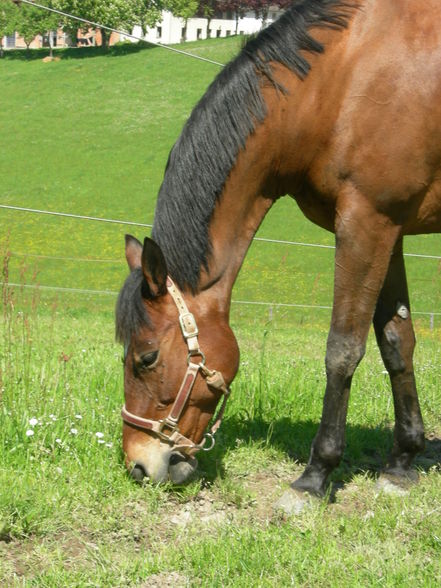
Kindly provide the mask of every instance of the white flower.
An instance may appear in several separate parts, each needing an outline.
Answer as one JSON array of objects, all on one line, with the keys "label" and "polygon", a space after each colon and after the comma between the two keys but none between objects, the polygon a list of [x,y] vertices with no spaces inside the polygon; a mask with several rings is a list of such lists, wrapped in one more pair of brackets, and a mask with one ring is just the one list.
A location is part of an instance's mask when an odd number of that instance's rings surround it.
[{"label": "white flower", "polygon": [[55,441],[57,444],[61,444],[62,442],[62,440],[60,438],[56,438],[58,439],[55,439]]},{"label": "white flower", "polygon": [[34,430],[30,429],[26,431],[26,436],[29,437],[34,435]]},{"label": "white flower", "polygon": [[34,427],[35,426],[38,424],[38,419],[34,417],[29,420],[29,422],[30,426]]},{"label": "white flower", "polygon": [[98,439],[98,443],[101,444],[105,443],[106,442],[102,439]]},{"label": "white flower", "polygon": [[76,417],[75,418],[79,420],[83,419],[82,418],[82,415],[78,414],[74,416]]},{"label": "white flower", "polygon": [[70,431],[73,435],[76,435],[78,432],[79,431],[75,428],[71,428]]},{"label": "white flower", "polygon": [[95,436],[100,439],[104,437],[104,434],[101,432],[97,432],[96,431]]},{"label": "white flower", "polygon": [[106,447],[111,448],[113,447],[113,443],[109,442],[110,443],[106,443]]}]

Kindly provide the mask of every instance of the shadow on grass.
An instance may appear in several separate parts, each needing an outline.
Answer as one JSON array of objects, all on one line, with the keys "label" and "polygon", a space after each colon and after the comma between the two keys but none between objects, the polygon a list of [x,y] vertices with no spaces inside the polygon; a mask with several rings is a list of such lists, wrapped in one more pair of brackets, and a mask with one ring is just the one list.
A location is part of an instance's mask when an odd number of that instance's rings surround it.
[{"label": "shadow on grass", "polygon": [[[224,477],[223,459],[227,451],[236,448],[239,440],[251,444],[255,443],[261,446],[275,449],[284,453],[291,459],[305,465],[308,461],[311,445],[318,428],[318,423],[310,420],[294,422],[286,417],[270,423],[258,418],[247,420],[237,415],[224,420],[218,442],[213,451],[198,458],[207,479],[212,480],[219,476]],[[386,425],[373,428],[348,424],[346,430],[346,449],[341,463],[332,474],[331,479],[346,483],[356,474],[364,472],[377,476],[384,466],[393,443],[393,431]],[[424,452],[416,458],[415,465],[419,470],[426,471],[435,466],[441,467],[441,438],[426,439],[426,447]]]},{"label": "shadow on grass", "polygon": [[[93,58],[102,56],[109,57],[119,57],[134,54],[146,50],[154,49],[157,47],[145,42],[137,43],[121,43],[107,48],[89,46],[87,47],[54,49],[53,56],[62,60],[81,59]],[[0,61],[32,61],[41,60],[49,55],[49,48],[42,48],[40,49],[17,49],[4,52],[4,57]]]}]

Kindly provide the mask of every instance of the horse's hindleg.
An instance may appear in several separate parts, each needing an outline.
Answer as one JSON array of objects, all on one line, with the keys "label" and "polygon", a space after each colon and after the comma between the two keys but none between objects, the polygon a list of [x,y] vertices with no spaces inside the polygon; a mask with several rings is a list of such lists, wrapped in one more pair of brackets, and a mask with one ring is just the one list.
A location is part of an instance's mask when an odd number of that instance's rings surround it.
[{"label": "horse's hindleg", "polygon": [[377,340],[384,363],[390,377],[394,401],[395,416],[394,445],[385,473],[396,478],[417,479],[417,473],[410,469],[414,456],[424,448],[424,428],[418,400],[413,367],[413,356],[415,340],[409,306],[409,301],[404,261],[402,253],[402,242],[400,241],[392,259],[384,285],[379,298],[374,318],[374,326]]},{"label": "horse's hindleg", "polygon": [[346,417],[352,376],[365,351],[365,344],[379,294],[385,278],[393,249],[399,235],[399,228],[391,224],[388,219],[374,211],[357,192],[352,192],[339,200],[339,208],[336,219],[336,246],[334,300],[332,319],[327,345],[326,362],[327,381],[321,421],[318,432],[313,442],[309,461],[301,477],[292,484],[292,489],[323,496],[326,490],[326,481],[329,474],[339,462],[344,451]]}]

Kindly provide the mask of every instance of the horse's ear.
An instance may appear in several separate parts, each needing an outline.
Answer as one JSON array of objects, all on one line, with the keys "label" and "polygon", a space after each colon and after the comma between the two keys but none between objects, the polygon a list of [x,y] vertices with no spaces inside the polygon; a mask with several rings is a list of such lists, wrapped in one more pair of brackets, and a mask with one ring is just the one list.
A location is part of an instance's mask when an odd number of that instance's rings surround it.
[{"label": "horse's ear", "polygon": [[136,238],[131,235],[125,234],[125,249],[126,259],[130,269],[132,271],[137,268],[141,267],[142,245]]},{"label": "horse's ear", "polygon": [[167,268],[164,256],[159,246],[151,238],[145,237],[142,252],[142,268],[144,276],[151,294],[154,297],[161,296],[167,292],[166,282],[167,280]]}]

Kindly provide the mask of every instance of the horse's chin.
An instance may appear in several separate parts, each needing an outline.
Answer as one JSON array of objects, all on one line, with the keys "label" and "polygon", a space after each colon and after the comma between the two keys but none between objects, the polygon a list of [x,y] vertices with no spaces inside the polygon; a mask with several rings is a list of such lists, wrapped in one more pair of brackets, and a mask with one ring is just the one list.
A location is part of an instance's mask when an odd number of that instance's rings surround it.
[{"label": "horse's chin", "polygon": [[174,484],[180,485],[190,481],[194,474],[198,466],[198,462],[196,458],[183,456],[182,454],[174,453],[170,456],[169,469],[169,475],[170,481]]}]

